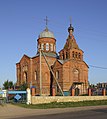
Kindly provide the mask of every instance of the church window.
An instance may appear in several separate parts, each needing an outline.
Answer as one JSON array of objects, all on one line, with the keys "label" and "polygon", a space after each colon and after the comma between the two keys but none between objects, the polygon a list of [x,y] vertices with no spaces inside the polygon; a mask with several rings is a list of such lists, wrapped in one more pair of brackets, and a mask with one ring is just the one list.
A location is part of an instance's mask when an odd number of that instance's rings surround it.
[{"label": "church window", "polygon": [[46,43],[46,51],[49,51],[49,43]]},{"label": "church window", "polygon": [[59,79],[59,71],[56,71],[56,79]]},{"label": "church window", "polygon": [[24,72],[24,82],[27,83],[27,72]]},{"label": "church window", "polygon": [[62,54],[62,60],[64,60],[64,54]]},{"label": "church window", "polygon": [[74,58],[74,50],[72,53],[72,57]]},{"label": "church window", "polygon": [[66,51],[66,59],[68,59],[68,53]]},{"label": "church window", "polygon": [[62,55],[62,60],[64,60],[64,52]]},{"label": "church window", "polygon": [[79,58],[80,59],[81,59],[81,55],[80,52],[78,56]]},{"label": "church window", "polygon": [[34,74],[34,79],[37,80],[37,71],[35,71]]},{"label": "church window", "polygon": [[45,73],[45,80],[48,80],[48,73]]},{"label": "church window", "polygon": [[54,45],[54,53],[56,50],[56,45]]},{"label": "church window", "polygon": [[53,50],[53,44],[50,44],[50,48],[52,52]]},{"label": "church window", "polygon": [[75,55],[76,59],[78,57],[78,53],[76,51]]},{"label": "church window", "polygon": [[74,82],[78,82],[79,80],[79,73],[78,69],[74,69],[73,73],[74,75]]},{"label": "church window", "polygon": [[41,50],[44,50],[44,44],[42,42],[41,46]]},{"label": "church window", "polygon": [[28,65],[26,63],[22,68],[23,72],[26,72],[28,69]]}]

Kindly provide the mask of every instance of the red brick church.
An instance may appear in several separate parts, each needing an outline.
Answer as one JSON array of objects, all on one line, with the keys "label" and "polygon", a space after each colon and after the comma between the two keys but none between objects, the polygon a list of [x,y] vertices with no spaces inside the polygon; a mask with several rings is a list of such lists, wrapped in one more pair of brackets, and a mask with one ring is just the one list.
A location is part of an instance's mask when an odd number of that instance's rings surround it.
[{"label": "red brick church", "polygon": [[25,83],[29,86],[27,87],[34,86],[35,86],[36,90],[36,95],[51,95],[52,93],[52,88],[54,87],[56,96],[57,95],[59,95],[61,90],[65,95],[70,95],[71,90],[74,89],[75,91],[75,95],[87,94],[88,84],[88,65],[84,62],[83,57],[83,52],[79,47],[73,35],[74,28],[73,28],[71,24],[70,23],[70,27],[68,29],[68,36],[65,44],[62,50],[61,49],[57,55],[56,48],[56,40],[53,33],[46,27],[44,31],[39,34],[37,41],[37,48],[38,50],[36,56],[32,57],[25,55],[21,58],[20,62],[16,64],[17,78],[17,85],[19,85],[19,86],[24,83]]}]

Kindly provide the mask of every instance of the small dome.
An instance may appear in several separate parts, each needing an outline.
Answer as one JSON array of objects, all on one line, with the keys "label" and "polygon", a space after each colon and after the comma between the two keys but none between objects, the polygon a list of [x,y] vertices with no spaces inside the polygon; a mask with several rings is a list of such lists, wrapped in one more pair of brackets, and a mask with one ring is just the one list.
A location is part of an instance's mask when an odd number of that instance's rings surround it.
[{"label": "small dome", "polygon": [[52,32],[47,29],[49,28],[47,28],[42,32],[41,32],[38,38],[55,38],[53,33]]},{"label": "small dome", "polygon": [[69,26],[68,31],[69,33],[71,29],[73,33],[74,29],[70,23],[70,28]]}]

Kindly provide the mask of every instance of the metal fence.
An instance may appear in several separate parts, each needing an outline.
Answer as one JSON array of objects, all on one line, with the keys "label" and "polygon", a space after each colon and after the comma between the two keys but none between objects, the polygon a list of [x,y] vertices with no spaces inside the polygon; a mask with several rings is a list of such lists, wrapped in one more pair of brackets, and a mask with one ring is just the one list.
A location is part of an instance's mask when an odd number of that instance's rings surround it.
[{"label": "metal fence", "polygon": [[25,103],[27,99],[27,95],[26,91],[7,91],[7,102],[21,103]]},{"label": "metal fence", "polygon": [[0,91],[0,104],[7,103],[11,103],[9,102],[16,103],[26,103],[27,99],[27,95],[26,91],[20,91],[10,90],[12,91],[8,90],[10,91],[6,90],[8,91],[4,90],[6,91]]}]

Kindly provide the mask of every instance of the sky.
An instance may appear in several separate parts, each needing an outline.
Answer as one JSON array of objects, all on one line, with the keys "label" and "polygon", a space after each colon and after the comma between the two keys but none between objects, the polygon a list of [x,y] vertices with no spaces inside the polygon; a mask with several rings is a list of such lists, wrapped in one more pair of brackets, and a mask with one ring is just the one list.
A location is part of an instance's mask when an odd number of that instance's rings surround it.
[{"label": "sky", "polygon": [[[19,62],[23,55],[25,54],[31,57],[35,56],[37,52],[37,40],[40,33],[44,30],[46,25],[44,20],[47,16],[49,21],[48,24],[48,28],[53,32],[55,37],[57,41],[56,47],[58,52],[63,48],[66,41],[68,35],[68,31],[67,30],[69,26],[70,22],[70,16],[72,19],[72,25],[74,28],[74,36],[78,44],[80,49],[84,50],[84,60],[89,66],[89,82],[93,84],[95,84],[101,82],[107,82],[107,0],[0,0],[0,85],[1,87],[5,80],[12,80],[10,81],[16,82],[17,78],[16,77],[16,63]],[[93,66],[98,66],[96,67],[91,67]]]}]

